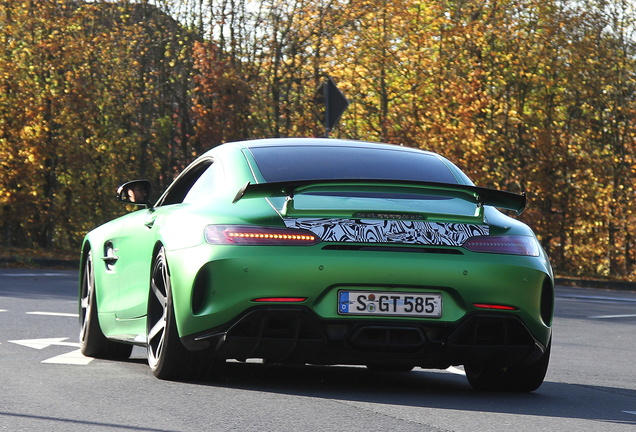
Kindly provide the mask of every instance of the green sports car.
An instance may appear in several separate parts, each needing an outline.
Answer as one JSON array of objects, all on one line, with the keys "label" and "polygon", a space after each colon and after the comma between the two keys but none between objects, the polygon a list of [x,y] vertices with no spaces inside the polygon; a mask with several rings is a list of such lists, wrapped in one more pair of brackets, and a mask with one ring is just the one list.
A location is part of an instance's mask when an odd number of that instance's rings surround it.
[{"label": "green sports car", "polygon": [[148,362],[154,375],[163,379],[185,379],[219,369],[226,360],[256,358],[270,363],[349,364],[389,371],[408,371],[415,367],[442,368],[463,364],[469,383],[478,390],[534,391],[543,383],[550,355],[554,292],[553,274],[548,259],[530,228],[496,209],[520,213],[526,205],[525,195],[478,187],[453,163],[434,153],[392,145],[329,139],[262,139],[224,144],[205,153],[185,169],[154,204],[150,202],[150,183],[140,179],[120,186],[117,199],[141,208],[88,232],[82,246],[79,297],[81,350],[86,356],[127,359],[134,344],[147,347]]}]

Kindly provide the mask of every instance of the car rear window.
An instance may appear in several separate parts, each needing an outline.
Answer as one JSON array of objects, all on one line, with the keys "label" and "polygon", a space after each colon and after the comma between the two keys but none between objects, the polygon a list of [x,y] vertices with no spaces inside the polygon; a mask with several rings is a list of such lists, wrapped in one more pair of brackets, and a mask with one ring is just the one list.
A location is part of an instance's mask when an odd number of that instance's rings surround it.
[{"label": "car rear window", "polygon": [[338,146],[316,146],[304,145],[298,146],[255,147],[250,149],[262,175],[267,182],[298,180],[333,179],[368,179],[424,181],[458,184],[453,174],[441,159],[432,154],[422,152],[374,148]]}]

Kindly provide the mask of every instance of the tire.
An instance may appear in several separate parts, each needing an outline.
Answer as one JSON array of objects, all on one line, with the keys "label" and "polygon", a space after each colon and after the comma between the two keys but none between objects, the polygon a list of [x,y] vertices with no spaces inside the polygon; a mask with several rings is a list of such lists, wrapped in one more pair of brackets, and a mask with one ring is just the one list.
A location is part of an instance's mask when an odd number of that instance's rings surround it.
[{"label": "tire", "polygon": [[95,284],[94,265],[91,251],[89,251],[86,260],[80,290],[80,331],[79,338],[82,354],[90,357],[121,360],[129,358],[133,347],[131,345],[110,341],[104,335],[99,324]]},{"label": "tire", "polygon": [[162,246],[153,262],[148,302],[147,319],[147,351],[148,363],[154,376],[163,380],[217,379],[223,371],[224,360],[210,357],[200,353],[188,351],[180,341],[174,313],[173,294],[171,285],[169,269],[165,254],[165,250]]},{"label": "tire", "polygon": [[551,339],[543,355],[536,361],[532,363],[506,368],[501,368],[477,367],[469,364],[465,365],[465,369],[466,375],[470,384],[475,390],[486,391],[531,392],[538,389],[543,383],[548,367],[551,349]]},{"label": "tire", "polygon": [[148,301],[147,322],[147,349],[148,363],[154,376],[160,379],[171,380],[192,378],[196,373],[196,369],[194,362],[194,356],[184,347],[179,338],[175,318],[169,269],[165,254],[165,250],[162,246],[153,263]]}]

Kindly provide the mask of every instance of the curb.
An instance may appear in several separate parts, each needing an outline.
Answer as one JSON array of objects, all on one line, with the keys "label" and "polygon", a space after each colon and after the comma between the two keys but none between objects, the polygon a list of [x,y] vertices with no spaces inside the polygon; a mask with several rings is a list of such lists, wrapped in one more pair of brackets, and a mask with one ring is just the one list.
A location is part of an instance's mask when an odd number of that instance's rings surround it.
[{"label": "curb", "polygon": [[79,260],[52,259],[46,258],[33,258],[11,257],[6,258],[0,258],[0,264],[6,263],[7,264],[19,264],[25,267],[44,268],[55,268],[77,270],[79,267]]},{"label": "curb", "polygon": [[555,286],[572,287],[592,288],[622,291],[632,291],[636,292],[636,283],[632,282],[614,281],[578,279],[559,277],[555,277]]}]

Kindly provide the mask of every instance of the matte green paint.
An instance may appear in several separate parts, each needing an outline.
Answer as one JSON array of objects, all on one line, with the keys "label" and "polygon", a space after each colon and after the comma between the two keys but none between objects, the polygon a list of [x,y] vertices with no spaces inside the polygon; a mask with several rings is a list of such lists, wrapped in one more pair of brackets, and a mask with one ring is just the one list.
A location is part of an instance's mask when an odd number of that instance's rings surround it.
[{"label": "matte green paint", "polygon": [[[337,290],[341,288],[386,291],[441,292],[443,296],[443,317],[431,321],[453,322],[462,318],[466,312],[475,310],[472,303],[491,303],[508,305],[521,308],[516,314],[521,316],[537,339],[546,344],[549,337],[549,328],[539,321],[539,304],[542,285],[549,271],[537,258],[474,253],[466,251],[464,256],[386,252],[356,252],[354,258],[346,251],[322,251],[323,243],[313,246],[215,246],[205,245],[189,250],[169,253],[170,267],[190,267],[207,272],[210,280],[210,293],[199,315],[193,316],[190,306],[190,293],[195,274],[188,272],[172,273],[173,290],[178,293],[175,297],[180,333],[184,336],[224,324],[254,303],[250,301],[258,297],[281,296],[294,296],[309,297],[305,303],[323,318],[357,319],[361,317],[341,316],[337,315]],[[393,318],[406,321],[414,318]]]},{"label": "matte green paint", "polygon": [[[375,317],[338,316],[337,311],[337,292],[340,288],[387,291],[440,292],[443,296],[442,318],[414,318],[439,322],[454,322],[475,309],[472,303],[490,303],[510,305],[520,309],[509,313],[518,315],[541,344],[547,344],[552,330],[541,320],[539,307],[543,282],[553,277],[547,256],[527,257],[470,252],[462,249],[463,255],[323,250],[324,243],[311,246],[256,246],[210,245],[204,241],[204,228],[210,224],[251,224],[283,227],[284,223],[278,213],[284,203],[282,199],[247,198],[231,204],[236,193],[246,182],[262,181],[250,154],[242,143],[218,146],[207,154],[223,164],[226,180],[222,188],[212,192],[206,201],[193,204],[177,204],[139,210],[101,226],[86,235],[82,256],[89,249],[93,250],[100,326],[107,337],[143,344],[145,337],[145,319],[152,261],[159,244],[165,246],[172,284],[176,318],[179,334],[185,336],[222,325],[253,305],[254,298],[272,296],[297,296],[308,297],[304,303],[325,319],[354,320],[379,319]],[[529,227],[486,205],[481,219],[490,225],[491,235],[509,234],[534,236]],[[192,311],[192,289],[198,272],[207,273],[209,284],[202,304],[197,306],[197,315]],[[356,199],[354,207],[368,205],[376,210],[413,211],[408,205],[391,207],[373,200]],[[352,204],[332,197],[324,200],[321,210],[302,214],[324,216],[330,214],[328,210]],[[112,242],[120,258],[110,272],[102,259],[106,242]],[[449,200],[436,206],[426,203],[432,210],[424,213],[438,220],[445,206],[466,207]],[[462,221],[464,216],[446,216],[444,220]],[[413,318],[391,318],[406,321]]]}]

